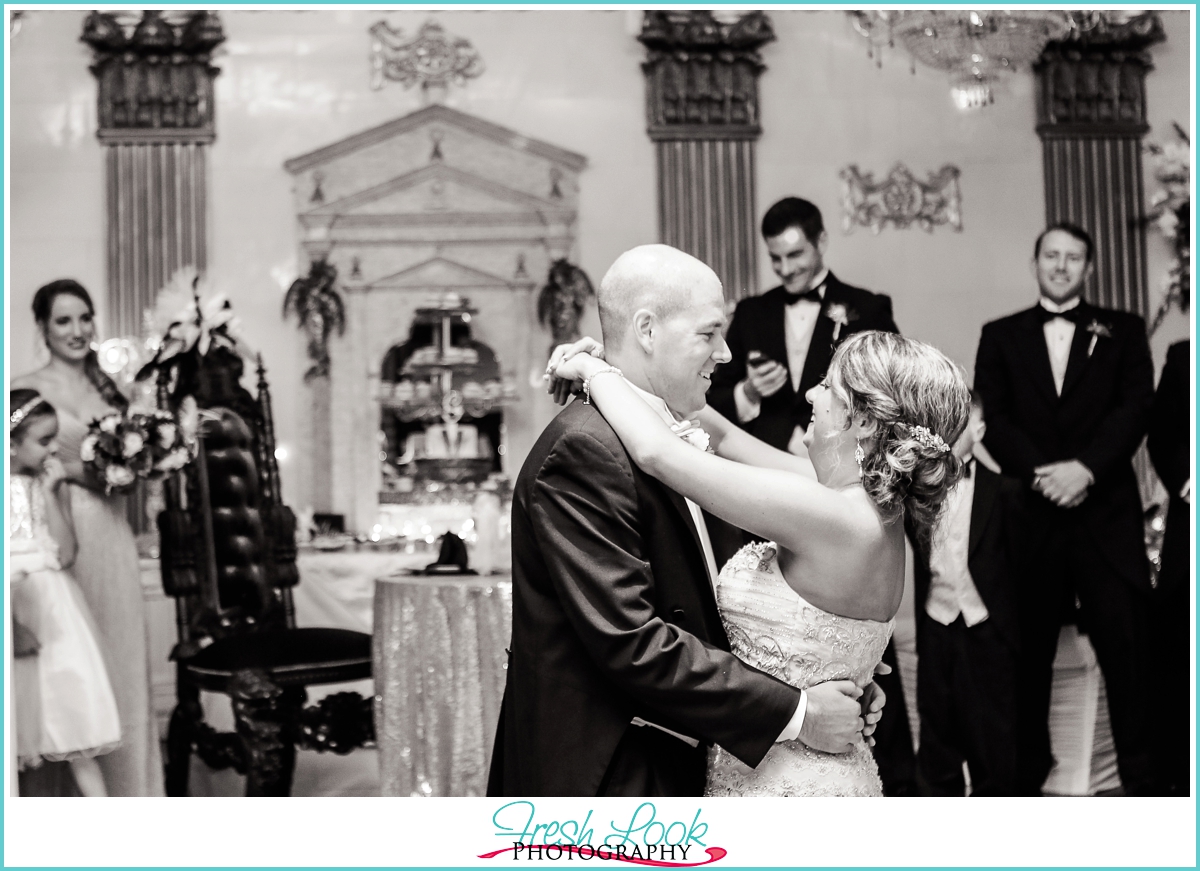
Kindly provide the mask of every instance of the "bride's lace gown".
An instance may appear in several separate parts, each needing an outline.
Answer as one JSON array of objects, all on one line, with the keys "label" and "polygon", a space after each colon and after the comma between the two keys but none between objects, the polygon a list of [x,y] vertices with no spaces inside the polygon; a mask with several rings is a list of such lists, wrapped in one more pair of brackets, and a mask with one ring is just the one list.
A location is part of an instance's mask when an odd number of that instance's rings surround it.
[{"label": "bride's lace gown", "polygon": [[[850,679],[862,688],[870,682],[892,632],[894,621],[882,622],[842,617],[813,606],[788,586],[779,568],[776,545],[762,542],[745,546],[722,568],[717,585],[717,604],[734,653],[745,662],[796,687],[806,688],[825,681]],[[835,755],[816,751],[797,741],[777,742],[754,770],[717,746],[710,750],[706,796],[878,796],[883,794],[876,764],[864,739],[848,753]]]}]

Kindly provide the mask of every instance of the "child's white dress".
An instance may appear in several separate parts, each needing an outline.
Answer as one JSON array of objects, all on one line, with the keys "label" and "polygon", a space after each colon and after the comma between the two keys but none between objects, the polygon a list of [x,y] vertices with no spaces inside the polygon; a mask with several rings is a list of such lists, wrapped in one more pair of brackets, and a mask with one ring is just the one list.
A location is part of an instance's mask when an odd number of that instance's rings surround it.
[{"label": "child's white dress", "polygon": [[47,524],[44,489],[39,480],[14,473],[9,482],[11,607],[13,618],[31,630],[40,644],[36,656],[21,659],[22,668],[14,668],[13,702],[16,707],[18,757],[21,768],[36,767],[44,760],[59,761],[105,754],[120,745],[121,729],[116,703],[87,607],[77,583],[59,566],[58,549]]}]

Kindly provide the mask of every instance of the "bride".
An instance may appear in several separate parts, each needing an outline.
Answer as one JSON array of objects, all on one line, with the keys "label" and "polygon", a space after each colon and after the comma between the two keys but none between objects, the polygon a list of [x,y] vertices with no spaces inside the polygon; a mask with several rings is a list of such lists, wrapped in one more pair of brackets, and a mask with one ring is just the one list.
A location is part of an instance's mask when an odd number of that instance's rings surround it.
[{"label": "bride", "polygon": [[[816,480],[806,475],[803,461],[760,442],[706,406],[694,422],[671,430],[604,358],[600,344],[589,338],[557,349],[549,364],[550,390],[564,402],[568,385],[578,383],[617,433],[635,464],[710,513],[768,540],[745,546],[721,569],[716,600],[734,653],[744,661],[799,688],[825,681],[850,679],[863,688],[869,682],[891,634],[904,583],[904,516],[927,532],[961,469],[949,448],[967,424],[970,394],[958,367],[932,346],[885,332],[864,332],[849,337],[836,351],[825,380],[805,395],[815,411],[805,438]],[[709,754],[706,795],[882,795],[877,768],[865,739],[848,753],[836,755],[813,750],[799,741],[778,742],[753,770],[717,746]],[[707,434],[710,453],[700,449],[699,427]]]}]

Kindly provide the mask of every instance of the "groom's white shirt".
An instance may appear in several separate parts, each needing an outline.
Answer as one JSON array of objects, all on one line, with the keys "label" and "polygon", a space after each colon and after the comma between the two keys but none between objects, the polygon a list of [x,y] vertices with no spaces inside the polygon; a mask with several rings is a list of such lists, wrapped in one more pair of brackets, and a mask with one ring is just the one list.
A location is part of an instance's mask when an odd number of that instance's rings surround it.
[{"label": "groom's white shirt", "polygon": [[[715,596],[718,573],[710,537],[700,507],[691,500],[684,497],[700,540],[705,561],[706,568]],[[626,379],[626,383],[671,427],[679,422],[661,397],[644,390]],[[787,726],[775,741],[797,740],[801,730],[807,706],[807,692],[802,690],[799,704]],[[695,741],[652,723],[635,718],[634,722],[638,725],[650,725],[668,732],[690,743]]]}]

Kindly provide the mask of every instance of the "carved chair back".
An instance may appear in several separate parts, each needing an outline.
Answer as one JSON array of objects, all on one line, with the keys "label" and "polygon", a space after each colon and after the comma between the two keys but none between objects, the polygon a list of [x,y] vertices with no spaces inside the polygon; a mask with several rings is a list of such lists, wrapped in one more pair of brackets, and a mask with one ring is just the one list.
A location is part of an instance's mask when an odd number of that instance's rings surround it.
[{"label": "carved chair back", "polygon": [[[200,451],[196,461],[166,487],[167,508],[159,515],[164,590],[176,599],[180,646],[174,656],[185,658],[215,639],[295,626],[290,588],[298,582],[293,514],[280,498],[269,390],[260,359],[257,398],[239,385],[243,368],[240,356],[216,347],[202,360],[194,396],[201,410]],[[165,400],[165,389],[160,386],[160,403]]]}]

